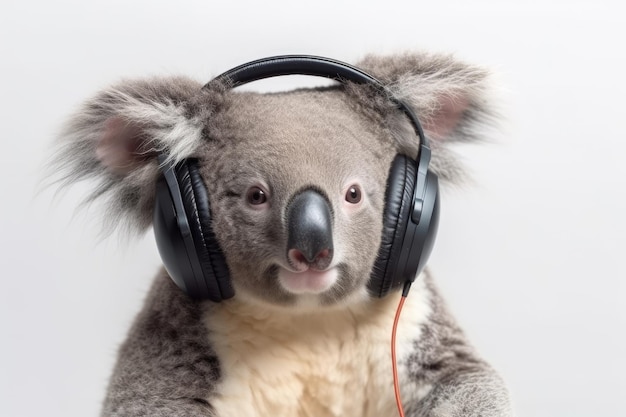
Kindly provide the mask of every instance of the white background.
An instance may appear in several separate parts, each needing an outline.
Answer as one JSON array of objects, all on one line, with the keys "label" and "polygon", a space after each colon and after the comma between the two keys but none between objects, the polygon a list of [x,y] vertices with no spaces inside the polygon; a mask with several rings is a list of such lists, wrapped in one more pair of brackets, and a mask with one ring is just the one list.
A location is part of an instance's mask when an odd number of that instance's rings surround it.
[{"label": "white background", "polygon": [[0,167],[0,268],[0,416],[96,416],[117,350],[160,262],[150,233],[142,240],[122,245],[117,237],[98,242],[97,212],[72,213],[90,184],[80,185],[53,203],[52,192],[39,192],[36,187],[49,147],[64,118],[87,96],[122,77],[184,73],[202,81],[245,61],[276,54],[301,53],[324,55],[352,62],[368,52],[383,53],[415,49],[456,53],[462,59],[495,68],[506,91],[501,107],[507,118],[496,142],[462,150],[477,185],[445,191],[441,229],[431,266],[452,308],[478,349],[497,367],[510,386],[518,416],[625,416],[623,397],[626,388],[625,227],[626,139],[624,131],[626,58],[624,54],[626,15],[622,1],[411,1],[317,1],[313,3],[281,1],[180,1],[167,4],[157,1],[3,1],[0,7],[0,90],[2,153]]}]

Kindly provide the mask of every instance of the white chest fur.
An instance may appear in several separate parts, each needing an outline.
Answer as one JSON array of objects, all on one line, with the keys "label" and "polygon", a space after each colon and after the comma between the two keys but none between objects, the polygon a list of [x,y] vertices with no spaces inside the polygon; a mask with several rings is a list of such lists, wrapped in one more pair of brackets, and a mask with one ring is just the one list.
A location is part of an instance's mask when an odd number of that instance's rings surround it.
[{"label": "white chest fur", "polygon": [[[352,416],[374,417],[393,415],[395,408],[393,389],[390,344],[393,320],[399,298],[398,293],[381,300],[371,300],[365,305],[312,314],[268,311],[259,307],[244,306],[236,301],[225,303],[206,317],[211,341],[220,360],[222,378],[215,397],[210,399],[219,417],[319,417]],[[430,313],[423,288],[414,288],[406,301],[398,331],[397,349],[399,362],[404,361],[411,352],[412,341],[419,337],[420,327]],[[426,390],[407,381],[407,375],[400,373],[403,398],[408,401]]]}]

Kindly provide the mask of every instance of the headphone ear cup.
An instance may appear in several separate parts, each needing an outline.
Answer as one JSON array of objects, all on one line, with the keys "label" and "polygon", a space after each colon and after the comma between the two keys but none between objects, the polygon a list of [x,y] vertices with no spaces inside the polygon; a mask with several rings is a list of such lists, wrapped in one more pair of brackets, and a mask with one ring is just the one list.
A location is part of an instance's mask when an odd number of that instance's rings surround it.
[{"label": "headphone ear cup", "polygon": [[177,171],[177,175],[181,189],[181,194],[190,229],[193,239],[197,255],[203,274],[208,294],[195,298],[208,298],[214,301],[220,301],[234,296],[234,291],[230,280],[228,267],[221,249],[215,237],[212,226],[209,197],[206,187],[199,171],[197,160],[190,159],[183,162]]},{"label": "headphone ear cup", "polygon": [[417,165],[414,160],[404,155],[397,155],[393,160],[388,176],[383,217],[383,227],[378,255],[373,267],[368,287],[371,294],[377,297],[384,297],[391,289],[396,288],[403,284],[402,280],[397,278],[397,268],[412,207],[416,179]]}]

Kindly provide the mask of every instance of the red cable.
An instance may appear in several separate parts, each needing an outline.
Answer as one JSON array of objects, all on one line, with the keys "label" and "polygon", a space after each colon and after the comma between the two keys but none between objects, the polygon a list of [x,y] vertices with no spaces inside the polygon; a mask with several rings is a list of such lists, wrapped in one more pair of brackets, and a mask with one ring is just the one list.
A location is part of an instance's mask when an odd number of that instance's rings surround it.
[{"label": "red cable", "polygon": [[398,305],[394,321],[392,333],[391,346],[392,362],[393,378],[395,397],[398,410],[400,417],[405,417],[405,416],[400,395],[397,367],[396,356],[396,333],[399,320],[403,305],[406,299],[406,295],[403,294]]}]

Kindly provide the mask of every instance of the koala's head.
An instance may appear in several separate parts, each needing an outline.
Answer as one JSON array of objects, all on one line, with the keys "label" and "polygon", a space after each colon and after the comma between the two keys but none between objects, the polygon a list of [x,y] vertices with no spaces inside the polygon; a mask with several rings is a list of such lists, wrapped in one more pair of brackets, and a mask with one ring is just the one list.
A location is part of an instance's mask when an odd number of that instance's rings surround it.
[{"label": "koala's head", "polygon": [[[296,90],[284,93],[262,94],[231,90],[217,82],[203,89],[202,84],[183,77],[126,81],[96,95],[71,119],[62,135],[54,168],[62,172],[65,184],[93,176],[100,181],[89,199],[105,198],[108,206],[107,220],[112,227],[122,224],[142,232],[151,225],[156,182],[160,174],[156,155],[163,153],[176,160],[196,158],[209,196],[213,229],[224,254],[237,297],[283,306],[301,304],[328,305],[368,298],[367,285],[380,246],[387,179],[392,161],[398,152],[415,158],[419,140],[405,117],[384,94],[368,86],[349,83],[325,88]],[[433,148],[432,170],[445,180],[455,180],[461,172],[446,147],[450,142],[475,139],[477,125],[492,118],[485,100],[486,71],[454,61],[451,57],[420,54],[367,58],[357,65],[381,80],[396,97],[409,103],[420,119]]]}]

